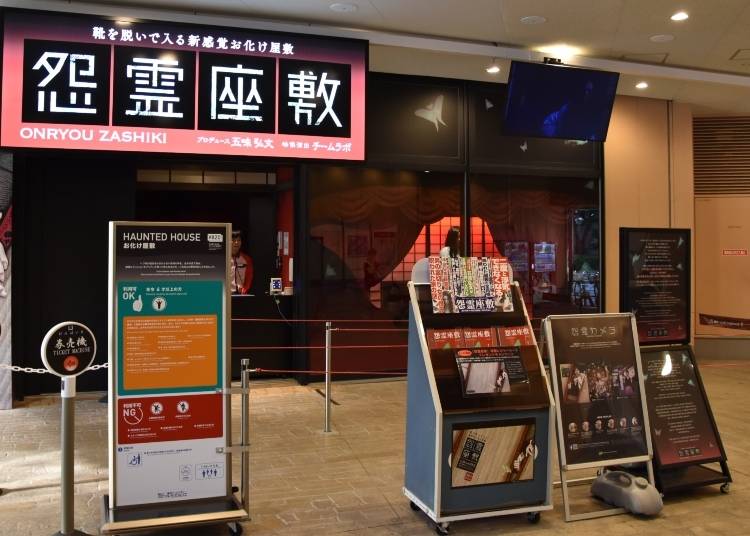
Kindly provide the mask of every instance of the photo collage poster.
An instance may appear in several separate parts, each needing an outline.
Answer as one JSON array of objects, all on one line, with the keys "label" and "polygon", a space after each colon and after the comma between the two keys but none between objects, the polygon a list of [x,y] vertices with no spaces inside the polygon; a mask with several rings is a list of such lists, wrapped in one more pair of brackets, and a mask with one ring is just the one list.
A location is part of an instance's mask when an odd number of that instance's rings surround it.
[{"label": "photo collage poster", "polygon": [[429,268],[433,313],[511,312],[514,310],[511,288],[511,270],[506,258],[471,257],[429,257]]},{"label": "photo collage poster", "polygon": [[636,354],[630,315],[585,315],[550,319],[555,363],[560,404],[561,426],[560,432],[565,448],[565,460],[571,465],[642,456],[648,453]]}]

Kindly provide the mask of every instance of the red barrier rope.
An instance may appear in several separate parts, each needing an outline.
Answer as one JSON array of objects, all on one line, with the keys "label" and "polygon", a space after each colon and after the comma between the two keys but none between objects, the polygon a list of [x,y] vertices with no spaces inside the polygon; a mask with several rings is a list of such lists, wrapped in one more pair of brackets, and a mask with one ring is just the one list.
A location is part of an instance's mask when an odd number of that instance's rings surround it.
[{"label": "red barrier rope", "polygon": [[[231,350],[293,350],[298,349],[300,350],[305,349],[309,350],[312,349],[325,349],[325,346],[249,346],[247,347],[231,347]],[[408,345],[341,345],[339,346],[332,346],[331,349],[363,349],[386,348],[408,348]]]},{"label": "red barrier rope", "polygon": [[409,320],[401,320],[395,319],[391,320],[383,319],[324,319],[320,320],[310,319],[289,319],[249,318],[232,318],[231,321],[254,322],[273,322],[296,323],[323,323],[327,322],[348,323],[407,323]]},{"label": "red barrier rope", "polygon": [[[394,376],[405,376],[407,372],[393,372],[371,371],[331,371],[331,375],[371,375]],[[322,375],[326,373],[324,370],[315,370],[311,371],[278,369],[268,369],[258,368],[256,369],[252,369],[252,372],[265,373],[278,373],[299,374]]]},{"label": "red barrier rope", "polygon": [[395,332],[408,333],[409,329],[399,328],[345,328],[335,328],[335,331],[340,332]]}]

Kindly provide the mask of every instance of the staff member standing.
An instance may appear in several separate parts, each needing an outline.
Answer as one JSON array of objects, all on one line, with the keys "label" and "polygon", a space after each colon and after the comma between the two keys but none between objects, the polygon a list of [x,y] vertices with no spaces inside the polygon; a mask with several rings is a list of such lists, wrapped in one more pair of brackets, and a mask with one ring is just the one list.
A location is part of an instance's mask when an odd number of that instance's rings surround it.
[{"label": "staff member standing", "polygon": [[253,278],[253,262],[251,257],[245,253],[241,251],[242,241],[242,236],[241,231],[232,231],[232,238],[231,273],[231,288],[232,294],[247,294],[251,286]]}]

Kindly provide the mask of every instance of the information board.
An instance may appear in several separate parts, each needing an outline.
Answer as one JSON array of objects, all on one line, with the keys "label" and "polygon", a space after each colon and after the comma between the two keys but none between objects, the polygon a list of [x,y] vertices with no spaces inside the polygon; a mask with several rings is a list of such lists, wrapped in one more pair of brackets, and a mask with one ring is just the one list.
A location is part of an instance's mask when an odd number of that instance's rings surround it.
[{"label": "information board", "polygon": [[364,160],[365,90],[368,43],[363,41],[230,28],[207,27],[160,22],[136,21],[124,26],[104,18],[25,11],[5,12],[2,73],[2,114],[0,144],[5,147],[15,147],[255,156],[290,158]]},{"label": "information board", "polygon": [[228,252],[227,241],[230,231],[228,224],[183,224],[118,222],[110,224],[110,383],[110,508],[146,504],[227,496],[231,472],[226,454],[217,453],[217,448],[227,447],[228,413],[223,390],[227,383]]},{"label": "information board", "polygon": [[647,428],[647,415],[643,393],[643,378],[634,331],[632,314],[598,314],[584,315],[550,316],[546,319],[545,332],[550,350],[550,361],[557,404],[559,438],[562,463],[564,467],[637,459],[648,459],[651,451]]},{"label": "information board", "polygon": [[645,385],[650,418],[652,440],[660,467],[711,462],[724,458],[719,437],[694,359],[688,346],[679,347],[643,349],[641,353],[643,362]]},{"label": "information board", "polygon": [[690,338],[690,229],[679,229],[620,228],[620,289],[621,293],[620,308],[622,312],[632,312],[636,318],[640,345],[674,343],[688,343]]}]

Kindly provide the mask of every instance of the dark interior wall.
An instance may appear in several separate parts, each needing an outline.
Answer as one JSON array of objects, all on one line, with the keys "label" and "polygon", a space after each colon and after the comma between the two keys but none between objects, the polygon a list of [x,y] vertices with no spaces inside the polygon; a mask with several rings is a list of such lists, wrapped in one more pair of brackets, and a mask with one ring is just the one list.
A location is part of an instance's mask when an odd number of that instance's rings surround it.
[{"label": "dark interior wall", "polygon": [[[133,220],[135,205],[135,172],[132,164],[125,159],[103,155],[80,157],[59,156],[36,152],[16,155],[14,234],[13,362],[22,366],[42,367],[39,349],[44,333],[56,323],[67,320],[79,321],[92,328],[98,343],[96,363],[107,361],[108,225],[109,220]],[[19,396],[58,391],[60,380],[50,375],[15,375],[14,393]],[[79,390],[105,390],[107,382],[105,370],[83,374],[78,380]]]}]

